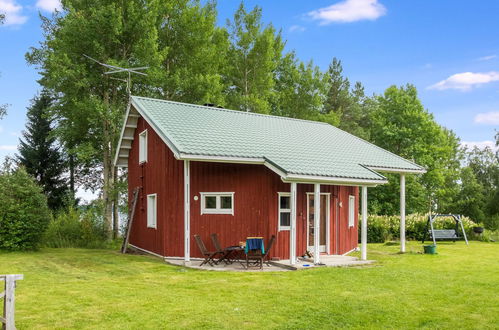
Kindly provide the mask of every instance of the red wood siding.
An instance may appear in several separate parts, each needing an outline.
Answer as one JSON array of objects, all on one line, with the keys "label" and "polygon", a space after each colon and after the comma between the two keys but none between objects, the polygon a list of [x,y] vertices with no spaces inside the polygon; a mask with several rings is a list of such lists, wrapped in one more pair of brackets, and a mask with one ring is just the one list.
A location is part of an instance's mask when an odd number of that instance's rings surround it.
[{"label": "red wood siding", "polygon": [[[217,233],[223,246],[235,245],[249,236],[263,236],[267,242],[271,235],[276,235],[276,242],[271,255],[283,259],[289,258],[289,231],[278,231],[278,192],[290,192],[290,184],[283,183],[280,177],[263,165],[231,164],[204,162],[191,162],[191,234],[199,234],[209,249],[213,249],[210,237],[210,233]],[[161,139],[144,120],[140,117],[129,157],[128,172],[129,195],[131,199],[134,187],[142,187],[130,239],[131,244],[163,256],[183,256],[184,247],[183,176],[183,161],[177,160]],[[343,254],[357,247],[358,213],[358,187],[332,186],[323,185],[320,192],[330,193],[330,252],[334,254]],[[201,214],[201,192],[234,192],[234,215]],[[307,248],[307,192],[313,192],[313,185],[298,184],[297,197],[297,256],[303,255]],[[157,229],[147,228],[146,219],[147,202],[146,195],[157,193]],[[146,163],[138,165],[138,134],[144,130],[148,130],[148,159]],[[352,194],[356,197],[355,227],[348,228],[348,197]],[[200,253],[191,235],[191,256],[200,257]],[[196,195],[199,200],[193,200]]]},{"label": "red wood siding", "polygon": [[[165,256],[183,256],[183,239],[184,235],[183,224],[183,163],[175,159],[173,154],[151,127],[140,117],[130,152],[128,164],[128,180],[129,198],[133,196],[132,192],[135,187],[142,187],[131,232],[130,243],[146,250]],[[147,200],[146,195],[157,193],[157,229],[147,228]],[[146,129],[148,130],[147,157],[147,162],[139,165],[138,158],[138,134]]]}]

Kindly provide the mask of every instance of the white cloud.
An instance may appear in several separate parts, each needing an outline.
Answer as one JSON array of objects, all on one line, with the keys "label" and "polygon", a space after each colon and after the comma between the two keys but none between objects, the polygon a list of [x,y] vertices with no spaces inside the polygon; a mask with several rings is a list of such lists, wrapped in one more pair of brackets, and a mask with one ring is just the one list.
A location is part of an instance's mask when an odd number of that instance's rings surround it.
[{"label": "white cloud", "polygon": [[497,55],[493,54],[495,55],[490,55],[481,57],[476,60],[480,61],[487,61],[493,59],[497,57]]},{"label": "white cloud", "polygon": [[499,125],[499,111],[492,112],[482,113],[477,114],[474,118],[474,122],[479,124],[494,125]]},{"label": "white cloud", "polygon": [[345,0],[335,4],[309,12],[307,15],[314,20],[319,20],[321,25],[326,25],[332,23],[348,23],[363,20],[375,20],[386,14],[386,8],[376,0]]},{"label": "white cloud", "polygon": [[428,89],[444,90],[449,89],[457,89],[463,91],[469,90],[474,87],[493,82],[499,80],[499,72],[495,71],[480,73],[467,72],[455,74],[449,77],[448,78],[428,87]]},{"label": "white cloud", "polygon": [[38,0],[36,3],[36,7],[40,9],[48,12],[52,12],[56,10],[61,11],[62,7],[60,0]]},{"label": "white cloud", "polygon": [[486,140],[484,141],[463,141],[462,140],[461,145],[469,148],[470,149],[477,147],[480,149],[484,149],[487,147],[491,148],[492,150],[496,150],[497,148],[494,141]]},{"label": "white cloud", "polygon": [[307,29],[305,27],[298,25],[293,25],[289,28],[289,32],[303,32]]},{"label": "white cloud", "polygon": [[0,151],[10,151],[17,150],[17,145],[0,145]]},{"label": "white cloud", "polygon": [[5,14],[5,19],[4,24],[5,26],[14,25],[22,25],[27,21],[28,17],[23,15],[22,14],[23,7],[21,5],[17,4],[15,0],[0,0],[0,13]]}]

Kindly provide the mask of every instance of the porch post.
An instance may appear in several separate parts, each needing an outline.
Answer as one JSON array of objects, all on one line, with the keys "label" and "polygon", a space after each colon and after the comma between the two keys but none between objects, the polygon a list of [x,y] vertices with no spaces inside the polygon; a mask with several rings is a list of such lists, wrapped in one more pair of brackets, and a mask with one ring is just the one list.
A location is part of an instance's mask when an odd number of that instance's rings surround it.
[{"label": "porch post", "polygon": [[290,264],[293,265],[296,263],[296,209],[297,187],[297,183],[292,181],[290,192],[290,207],[291,211],[290,216]]},{"label": "porch post", "polygon": [[362,186],[361,210],[362,215],[361,232],[361,259],[363,260],[367,260],[367,186]]},{"label": "porch post", "polygon": [[406,213],[405,208],[405,176],[404,174],[400,174],[400,250],[403,254],[406,250],[406,241],[405,222]]},{"label": "porch post", "polygon": [[314,264],[320,264],[320,214],[321,210],[320,195],[320,184],[316,183],[314,186]]},{"label": "porch post", "polygon": [[186,263],[190,262],[190,160],[184,160],[184,262]]}]

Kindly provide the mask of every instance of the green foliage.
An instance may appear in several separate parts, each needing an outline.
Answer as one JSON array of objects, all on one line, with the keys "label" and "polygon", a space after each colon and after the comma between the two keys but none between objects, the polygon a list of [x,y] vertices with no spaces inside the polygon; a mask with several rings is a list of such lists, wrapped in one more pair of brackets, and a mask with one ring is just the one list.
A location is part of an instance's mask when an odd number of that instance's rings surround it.
[{"label": "green foliage", "polygon": [[297,59],[295,53],[288,53],[281,59],[276,71],[276,82],[275,86],[276,94],[275,102],[273,104],[272,114],[277,115],[295,118],[317,120],[321,114],[325,93],[325,89],[324,76],[317,66],[310,62],[306,64]]},{"label": "green foliage", "polygon": [[271,24],[263,27],[262,21],[262,10],[258,7],[247,13],[242,2],[234,15],[233,21],[228,21],[229,35],[229,47],[227,59],[227,85],[228,89],[227,96],[228,106],[233,109],[262,113],[270,113],[272,101],[276,96],[274,89],[275,82],[274,73],[278,66],[284,46],[281,34],[277,32]]},{"label": "green foliage", "polygon": [[352,90],[348,78],[343,76],[343,68],[340,60],[334,57],[325,75],[325,88],[327,88],[326,97],[324,104],[323,112],[327,114],[334,114],[338,118],[336,126],[352,134],[365,139],[369,138],[370,117],[372,112],[376,107],[376,99],[367,97],[364,92],[364,88],[360,82],[356,82]]},{"label": "green foliage", "polygon": [[12,169],[8,164],[0,173],[0,249],[15,250],[22,250],[37,249],[42,235],[50,219],[51,215],[47,205],[47,200],[41,189],[35,181],[27,173],[23,168]]},{"label": "green foliage", "polygon": [[92,205],[83,211],[72,207],[57,214],[49,224],[47,229],[44,234],[42,242],[44,246],[56,248],[77,248],[102,248],[107,246],[105,224],[102,215],[102,205]]},{"label": "green foliage", "polygon": [[34,98],[31,105],[28,109],[27,116],[26,130],[23,133],[23,137],[20,142],[19,150],[18,161],[25,169],[41,186],[48,200],[48,205],[51,209],[55,210],[63,207],[68,198],[68,187],[64,178],[65,166],[63,157],[53,132],[53,119],[50,118],[48,111],[52,101],[50,96],[43,91],[42,94]]},{"label": "green foliage", "polygon": [[217,15],[215,3],[208,0],[203,7],[198,1],[182,0],[180,1],[162,1],[158,9],[158,31],[157,40],[159,52],[164,56],[157,78],[157,86],[161,86],[162,94],[157,96],[170,100],[199,104],[211,103],[219,105],[225,105],[224,86],[221,73],[224,69],[226,64],[225,56],[228,46],[227,32],[222,28],[216,26]]},{"label": "green foliage", "polygon": [[[466,161],[466,165],[462,170],[460,189],[456,204],[460,206],[462,213],[471,217],[480,223],[483,223],[485,227],[491,230],[499,230],[499,193],[499,151],[494,152],[489,148],[481,149],[474,147],[473,149],[465,151]],[[495,135],[498,142],[499,140],[499,135]]]},{"label": "green foliage", "polygon": [[[387,241],[399,239],[400,237],[400,216],[374,215],[368,215],[368,229],[367,234],[369,243],[382,243]],[[406,217],[406,239],[421,241],[425,232],[428,218],[428,214],[408,214]],[[435,222],[435,229],[455,229],[455,222],[452,217],[440,218]],[[477,226],[473,221],[466,217],[462,217],[462,221],[468,238],[473,238],[473,227]],[[462,235],[460,227],[459,229],[459,234]],[[360,230],[359,232],[359,241],[360,239]]]},{"label": "green foliage", "polygon": [[[426,168],[427,172],[420,177],[408,176],[406,183],[407,191],[412,192],[407,197],[407,212],[425,212],[429,210],[430,201],[437,203],[439,212],[452,211],[452,202],[456,189],[460,164],[459,141],[455,134],[437,124],[432,114],[425,110],[418,97],[416,89],[412,84],[400,87],[392,86],[386,90],[384,94],[377,97],[378,107],[371,117],[371,141],[381,147],[407,159],[412,160]],[[371,195],[373,199],[377,201],[375,212],[382,214],[394,214],[398,213],[398,207],[392,202],[398,200],[398,183],[394,176],[386,176],[390,179],[388,184],[374,189]]]}]

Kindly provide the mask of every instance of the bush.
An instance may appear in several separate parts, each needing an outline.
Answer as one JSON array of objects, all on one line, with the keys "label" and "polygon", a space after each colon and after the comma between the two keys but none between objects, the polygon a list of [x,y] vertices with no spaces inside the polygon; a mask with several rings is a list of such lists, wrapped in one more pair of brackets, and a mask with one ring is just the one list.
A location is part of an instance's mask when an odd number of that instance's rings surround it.
[{"label": "bush", "polygon": [[15,250],[28,250],[37,248],[44,232],[51,218],[51,214],[47,205],[47,200],[41,189],[22,167],[12,171],[8,166],[0,172],[0,249]]},{"label": "bush", "polygon": [[43,239],[44,246],[58,248],[102,248],[107,246],[107,237],[101,210],[100,205],[93,204],[82,209],[69,208],[67,211],[61,212],[50,222]]},{"label": "bush", "polygon": [[[370,215],[368,217],[368,225],[367,238],[369,243],[382,243],[386,241],[398,239],[400,238],[400,216]],[[410,240],[422,240],[425,231],[428,218],[428,214],[410,214],[406,216],[406,238]],[[455,222],[452,217],[440,218],[434,223],[436,229],[455,229]],[[473,227],[478,226],[467,217],[461,217],[466,234],[468,238],[473,237]],[[360,229],[359,231],[359,241],[360,239]]]}]

